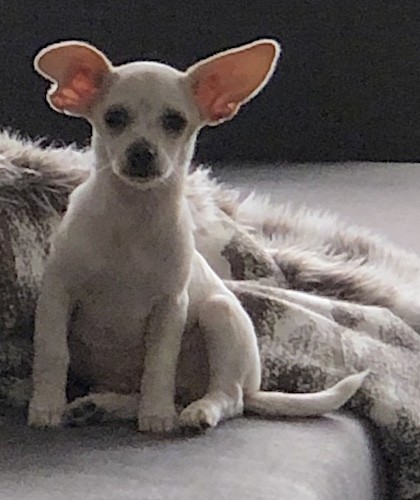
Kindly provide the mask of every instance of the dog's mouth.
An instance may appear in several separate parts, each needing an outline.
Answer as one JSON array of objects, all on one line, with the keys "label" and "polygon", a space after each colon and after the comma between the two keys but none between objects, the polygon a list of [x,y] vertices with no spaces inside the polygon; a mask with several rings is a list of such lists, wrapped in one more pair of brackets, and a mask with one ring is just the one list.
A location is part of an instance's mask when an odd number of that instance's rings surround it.
[{"label": "dog's mouth", "polygon": [[122,169],[120,170],[120,174],[133,182],[144,183],[150,182],[162,177],[161,173],[157,170],[148,171],[147,169],[143,170],[139,169],[133,170],[128,166],[124,165]]},{"label": "dog's mouth", "polygon": [[115,175],[121,180],[132,187],[138,187],[136,188],[146,189],[153,188],[162,183],[169,177],[170,173],[168,172],[163,174],[159,171],[154,172],[147,175],[142,175],[134,174],[125,168],[125,164],[122,168],[119,165],[112,169]]}]

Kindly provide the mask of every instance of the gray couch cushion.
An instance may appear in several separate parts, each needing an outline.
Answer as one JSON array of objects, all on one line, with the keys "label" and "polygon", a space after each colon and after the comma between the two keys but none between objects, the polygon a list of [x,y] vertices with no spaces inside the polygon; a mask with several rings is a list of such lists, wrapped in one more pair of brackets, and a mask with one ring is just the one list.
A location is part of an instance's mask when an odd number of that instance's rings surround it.
[{"label": "gray couch cushion", "polygon": [[163,439],[141,436],[130,426],[107,426],[57,431],[37,431],[18,425],[5,425],[0,430],[0,497],[8,500],[107,499],[168,499],[175,500],[224,498],[228,499],[305,500],[313,499],[334,500],[371,500],[384,497],[378,490],[380,471],[368,432],[362,423],[344,414],[334,414],[323,418],[282,421],[278,422],[238,418],[205,435],[191,438]]}]

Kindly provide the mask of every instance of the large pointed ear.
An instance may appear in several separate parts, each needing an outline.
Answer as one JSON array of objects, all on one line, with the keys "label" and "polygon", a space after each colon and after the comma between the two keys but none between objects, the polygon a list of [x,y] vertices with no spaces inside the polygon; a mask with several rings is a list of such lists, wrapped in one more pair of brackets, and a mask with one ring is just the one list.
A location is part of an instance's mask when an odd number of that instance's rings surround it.
[{"label": "large pointed ear", "polygon": [[280,52],[280,45],[274,40],[263,39],[252,43],[217,54],[197,63],[187,70],[194,98],[202,118],[207,124],[214,125],[233,118],[241,106],[257,94],[266,84],[274,71]]},{"label": "large pointed ear", "polygon": [[47,101],[55,110],[69,114],[85,116],[98,95],[105,77],[111,72],[112,66],[108,59],[96,48],[84,42],[68,41],[50,45],[39,52],[34,61],[34,66],[37,72],[53,83],[47,95]]}]

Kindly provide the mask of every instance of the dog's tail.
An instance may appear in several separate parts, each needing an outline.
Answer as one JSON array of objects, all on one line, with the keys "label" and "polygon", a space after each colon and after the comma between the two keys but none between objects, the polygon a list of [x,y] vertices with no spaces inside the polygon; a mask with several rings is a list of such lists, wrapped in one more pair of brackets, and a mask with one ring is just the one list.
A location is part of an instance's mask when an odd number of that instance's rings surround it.
[{"label": "dog's tail", "polygon": [[260,391],[253,394],[245,395],[244,400],[244,405],[245,411],[263,416],[270,417],[292,416],[297,417],[318,416],[336,410],[342,406],[355,394],[362,384],[369,371],[368,370],[347,377],[328,389],[314,393],[298,393],[266,392]]}]

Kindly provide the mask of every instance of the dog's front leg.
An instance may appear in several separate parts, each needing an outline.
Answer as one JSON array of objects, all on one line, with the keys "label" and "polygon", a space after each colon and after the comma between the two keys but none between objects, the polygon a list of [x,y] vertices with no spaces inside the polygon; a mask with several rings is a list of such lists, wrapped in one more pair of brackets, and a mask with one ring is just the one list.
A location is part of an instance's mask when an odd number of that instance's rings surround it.
[{"label": "dog's front leg", "polygon": [[33,370],[32,377],[33,389],[32,396],[29,407],[28,421],[30,425],[37,427],[55,427],[60,425],[66,402],[66,393],[67,373],[69,361],[69,354],[67,340],[67,329],[70,313],[70,298],[61,276],[53,271],[46,269],[41,291],[37,305],[35,323]]},{"label": "dog's front leg", "polygon": [[158,304],[153,310],[150,317],[146,339],[146,354],[140,392],[140,402],[138,416],[138,427],[140,431],[163,432],[169,432],[175,427],[177,416],[174,402],[175,396],[175,383],[178,358],[187,316],[188,300],[188,293],[186,290],[176,297],[167,297]]}]

